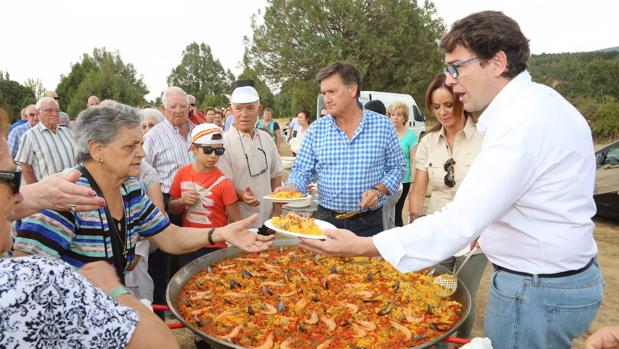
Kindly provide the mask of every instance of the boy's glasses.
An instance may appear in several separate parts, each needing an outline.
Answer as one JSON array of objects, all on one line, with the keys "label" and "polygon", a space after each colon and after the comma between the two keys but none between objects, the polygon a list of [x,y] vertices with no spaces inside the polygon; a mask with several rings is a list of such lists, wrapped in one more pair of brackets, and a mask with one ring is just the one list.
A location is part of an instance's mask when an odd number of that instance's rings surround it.
[{"label": "boy's glasses", "polygon": [[0,180],[8,181],[15,195],[19,192],[21,181],[21,171],[1,171],[0,169]]},{"label": "boy's glasses", "polygon": [[445,162],[444,166],[444,170],[447,172],[444,178],[444,184],[450,188],[451,188],[455,186],[454,170],[455,161],[452,157]]},{"label": "boy's glasses", "polygon": [[198,145],[194,143],[194,146],[198,147],[196,148],[202,149],[203,153],[209,155],[215,152],[216,155],[220,156],[224,154],[225,150],[225,148],[223,147],[218,147],[204,146]]}]

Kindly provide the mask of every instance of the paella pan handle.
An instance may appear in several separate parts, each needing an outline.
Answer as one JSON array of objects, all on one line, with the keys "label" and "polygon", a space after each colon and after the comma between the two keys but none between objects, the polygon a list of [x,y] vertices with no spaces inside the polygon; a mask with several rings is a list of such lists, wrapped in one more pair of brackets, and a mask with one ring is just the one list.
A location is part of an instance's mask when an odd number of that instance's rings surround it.
[{"label": "paella pan handle", "polygon": [[455,344],[467,344],[471,342],[471,340],[467,338],[448,337],[444,339],[444,342]]},{"label": "paella pan handle", "polygon": [[[166,305],[159,305],[153,304],[151,306],[154,312],[155,311],[168,311],[170,310],[168,306]],[[185,328],[185,327],[182,323],[178,322],[174,322],[170,323],[166,323],[169,329],[178,329]]]},{"label": "paella pan handle", "polygon": [[162,305],[152,304],[151,306],[153,311],[168,311],[170,310],[168,306],[166,305]]}]

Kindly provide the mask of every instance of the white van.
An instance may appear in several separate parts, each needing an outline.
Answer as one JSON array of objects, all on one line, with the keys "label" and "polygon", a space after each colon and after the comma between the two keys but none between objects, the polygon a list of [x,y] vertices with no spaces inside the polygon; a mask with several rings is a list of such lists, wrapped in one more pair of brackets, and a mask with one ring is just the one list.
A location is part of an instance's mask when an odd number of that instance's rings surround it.
[{"label": "white van", "polygon": [[[360,93],[359,102],[364,105],[371,100],[380,100],[385,106],[387,108],[393,103],[400,100],[408,105],[409,111],[409,119],[408,123],[410,128],[411,128],[416,132],[418,136],[420,132],[425,131],[425,118],[420,111],[415,101],[411,95],[407,94],[403,94],[377,91],[361,91]],[[325,105],[323,96],[319,94],[317,98],[316,116],[320,117],[320,111]]]}]

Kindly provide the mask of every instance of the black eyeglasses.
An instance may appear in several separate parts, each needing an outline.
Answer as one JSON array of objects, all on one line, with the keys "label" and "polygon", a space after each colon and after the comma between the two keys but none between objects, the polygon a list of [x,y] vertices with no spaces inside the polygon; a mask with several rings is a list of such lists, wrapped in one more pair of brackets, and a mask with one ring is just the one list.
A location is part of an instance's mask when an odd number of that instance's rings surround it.
[{"label": "black eyeglasses", "polygon": [[262,154],[264,161],[264,168],[258,172],[257,173],[253,172],[251,167],[250,164],[249,157],[244,147],[242,138],[241,137],[240,133],[237,128],[237,132],[239,136],[239,141],[243,150],[245,156],[249,174],[250,174],[250,177],[256,177],[261,175],[267,172],[268,168],[267,156],[265,151],[261,148],[263,148],[263,143],[262,145],[261,139],[258,133],[256,133],[256,137],[258,138],[260,145],[260,147],[256,147],[257,150]]},{"label": "black eyeglasses", "polygon": [[4,180],[9,182],[9,184],[10,184],[14,194],[16,194],[19,192],[21,181],[21,171],[0,171],[0,180]]},{"label": "black eyeglasses", "polygon": [[458,68],[462,66],[472,62],[478,59],[478,58],[479,57],[475,56],[470,58],[458,61],[448,65],[443,69],[444,74],[450,76],[454,79],[458,79],[459,75],[459,73]]},{"label": "black eyeglasses", "polygon": [[447,172],[444,178],[444,181],[445,185],[451,188],[455,186],[454,169],[455,161],[452,157],[445,162],[444,166],[444,170]]},{"label": "black eyeglasses", "polygon": [[223,147],[215,147],[198,145],[194,143],[194,147],[195,146],[202,149],[203,153],[209,155],[215,152],[216,155],[220,156],[224,154],[225,150],[225,148]]}]

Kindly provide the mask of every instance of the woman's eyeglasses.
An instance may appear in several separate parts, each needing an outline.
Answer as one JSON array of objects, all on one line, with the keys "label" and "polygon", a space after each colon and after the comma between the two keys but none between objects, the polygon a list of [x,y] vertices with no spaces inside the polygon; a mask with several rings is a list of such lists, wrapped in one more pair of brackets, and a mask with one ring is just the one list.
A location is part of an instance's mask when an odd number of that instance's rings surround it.
[{"label": "woman's eyeglasses", "polygon": [[193,145],[197,147],[197,148],[202,149],[203,153],[207,155],[211,155],[214,151],[216,155],[220,156],[224,154],[225,150],[225,148],[223,147],[219,147],[203,146],[195,144]]},{"label": "woman's eyeglasses", "polygon": [[452,157],[445,162],[444,166],[444,170],[447,172],[444,178],[444,184],[450,188],[451,188],[455,186],[454,170],[455,161]]},{"label": "woman's eyeglasses", "polygon": [[15,195],[19,192],[21,181],[21,171],[0,171],[0,180],[8,181]]}]

